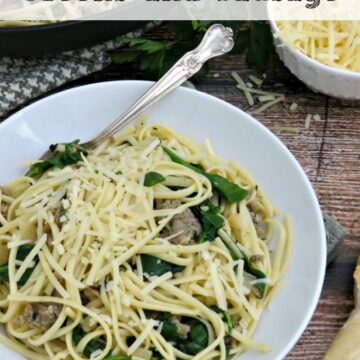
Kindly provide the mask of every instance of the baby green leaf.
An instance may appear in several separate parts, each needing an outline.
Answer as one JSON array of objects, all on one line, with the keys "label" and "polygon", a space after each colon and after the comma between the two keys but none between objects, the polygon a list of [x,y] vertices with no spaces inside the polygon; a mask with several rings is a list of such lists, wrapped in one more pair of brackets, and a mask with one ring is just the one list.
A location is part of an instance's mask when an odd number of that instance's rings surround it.
[{"label": "baby green leaf", "polygon": [[[104,341],[95,339],[91,339],[87,344],[83,351],[83,353],[86,357],[90,359],[92,354],[93,353],[99,350],[104,350],[106,346]],[[85,332],[79,324],[78,326],[77,326],[73,329],[72,338],[76,345],[81,341],[86,334]],[[116,355],[112,356],[110,351],[110,353],[103,359],[110,360],[131,360],[131,358],[125,355]]]},{"label": "baby green leaf", "polygon": [[[258,279],[264,279],[267,277],[265,273],[253,267],[248,257],[245,253],[226,232],[221,229],[219,232],[219,235],[225,245],[228,249],[233,259],[236,260],[242,259],[244,262],[244,270]],[[258,283],[253,286],[258,290],[260,299],[265,295],[266,287],[265,281],[264,283]]]},{"label": "baby green leaf", "polygon": [[143,273],[148,275],[149,277],[152,276],[160,276],[168,272],[170,272],[174,274],[180,272],[184,269],[184,267],[179,265],[173,264],[150,255],[146,254],[140,254],[143,271]]},{"label": "baby green leaf", "polygon": [[[26,270],[18,282],[18,285],[23,286],[27,282],[35,268],[39,260],[37,256],[33,259],[35,264],[27,269]],[[16,259],[20,261],[24,261],[31,251],[33,247],[32,245],[23,245],[19,247],[16,257]],[[7,282],[9,282],[8,264],[6,263],[0,267],[0,280]],[[16,266],[17,269],[20,266]]]},{"label": "baby green leaf", "polygon": [[59,168],[61,169],[68,165],[72,165],[78,163],[82,158],[82,154],[87,155],[87,151],[79,144],[80,140],[76,140],[70,143],[50,146],[50,150],[54,153],[53,157],[47,160],[41,161],[33,164],[30,169],[28,173],[28,177],[35,177],[42,174],[47,170],[53,167]]},{"label": "baby green leaf", "polygon": [[198,319],[189,317],[181,316],[177,316],[177,320],[183,325],[187,326],[189,330],[186,334],[180,334],[179,330],[174,320],[174,315],[167,313],[156,313],[156,319],[160,321],[163,325],[162,326],[161,334],[167,341],[172,342],[174,347],[187,354],[192,355],[196,355],[208,346],[208,332],[206,327],[203,322]]},{"label": "baby green leaf", "polygon": [[218,230],[222,227],[224,223],[224,219],[218,215],[220,211],[220,208],[215,206],[211,201],[207,200],[202,203],[196,206],[191,208],[192,211],[196,217],[200,222],[202,226],[202,230],[199,241],[201,243],[207,241],[214,241],[217,235]]},{"label": "baby green leaf", "polygon": [[145,175],[144,184],[144,186],[149,187],[151,187],[164,181],[165,181],[165,177],[160,174],[156,172],[150,172]]},{"label": "baby green leaf", "polygon": [[[106,346],[104,342],[96,339],[91,339],[87,344],[83,351],[84,355],[89,358],[90,358],[92,353],[98,350],[104,350],[105,346]],[[78,325],[73,329],[72,338],[76,345],[79,343],[86,334],[80,325]]]},{"label": "baby green leaf", "polygon": [[222,315],[223,320],[227,325],[227,329],[229,334],[231,334],[232,330],[234,329],[234,325],[230,314],[229,312],[221,309],[217,306],[215,305],[211,305],[210,307],[213,311]]}]

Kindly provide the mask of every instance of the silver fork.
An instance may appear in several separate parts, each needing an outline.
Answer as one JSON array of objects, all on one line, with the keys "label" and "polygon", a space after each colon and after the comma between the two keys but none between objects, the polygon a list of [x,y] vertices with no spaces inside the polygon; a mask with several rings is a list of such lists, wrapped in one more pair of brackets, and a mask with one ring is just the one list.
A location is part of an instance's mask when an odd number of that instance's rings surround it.
[{"label": "silver fork", "polygon": [[[232,50],[234,44],[232,28],[226,28],[220,24],[215,24],[208,29],[198,47],[187,53],[175,63],[171,69],[159,80],[140,98],[131,106],[118,118],[93,139],[80,145],[84,148],[89,149],[94,148],[118,132],[123,128],[142,114],[144,110],[168,94],[187,80],[199,71],[205,62],[212,58],[222,55]],[[50,149],[41,156],[40,160],[47,160],[55,154]]]}]

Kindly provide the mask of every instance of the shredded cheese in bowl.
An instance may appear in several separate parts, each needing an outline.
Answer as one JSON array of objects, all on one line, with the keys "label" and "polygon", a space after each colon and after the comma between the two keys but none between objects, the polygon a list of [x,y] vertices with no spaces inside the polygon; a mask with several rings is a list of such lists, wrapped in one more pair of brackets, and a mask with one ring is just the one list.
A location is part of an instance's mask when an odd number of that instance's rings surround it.
[{"label": "shredded cheese in bowl", "polygon": [[321,63],[336,68],[356,72],[360,72],[360,21],[277,21],[276,23],[280,31],[280,37],[307,56]]}]

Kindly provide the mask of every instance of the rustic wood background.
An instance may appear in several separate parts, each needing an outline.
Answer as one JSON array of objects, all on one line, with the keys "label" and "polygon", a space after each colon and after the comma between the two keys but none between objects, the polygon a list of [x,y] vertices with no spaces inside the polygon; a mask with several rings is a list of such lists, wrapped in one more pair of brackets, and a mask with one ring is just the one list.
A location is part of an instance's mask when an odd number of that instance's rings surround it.
[{"label": "rustic wood background", "polygon": [[[325,351],[353,308],[352,284],[352,274],[360,248],[360,102],[338,100],[314,93],[292,75],[278,59],[273,59],[266,72],[266,80],[263,85],[263,89],[280,92],[286,95],[286,102],[279,104],[257,117],[263,124],[272,129],[296,157],[304,168],[317,193],[322,209],[341,223],[346,229],[347,235],[335,261],[328,267],[324,286],[319,304],[310,324],[287,358],[291,360],[299,359],[314,360],[321,359]],[[260,75],[246,65],[243,56],[229,55],[211,62],[211,70],[207,77],[196,87],[201,90],[224,100],[246,111],[254,111],[248,105],[242,93],[235,88],[235,83],[230,74],[234,70],[247,80],[249,74]],[[128,79],[143,79],[136,64],[118,66],[114,64],[102,71],[68,84],[55,91],[61,91],[68,88],[95,82]],[[309,130],[304,127],[306,114],[320,114],[321,120],[311,122]],[[155,40],[167,36],[162,28],[156,28],[146,36]],[[288,109],[294,101],[299,105],[297,111],[292,112]],[[296,129],[296,132],[284,129],[284,127]]]}]

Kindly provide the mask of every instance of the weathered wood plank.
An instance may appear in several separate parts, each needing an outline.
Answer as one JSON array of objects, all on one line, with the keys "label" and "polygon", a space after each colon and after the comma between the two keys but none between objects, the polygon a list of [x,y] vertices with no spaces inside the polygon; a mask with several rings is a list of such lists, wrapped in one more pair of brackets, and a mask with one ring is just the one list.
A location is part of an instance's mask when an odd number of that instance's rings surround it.
[{"label": "weathered wood plank", "polygon": [[[331,99],[311,91],[287,71],[279,61],[275,60],[269,66],[266,72],[266,80],[263,85],[263,89],[280,92],[286,95],[286,101],[256,117],[265,125],[272,129],[293,153],[304,168],[318,195],[322,209],[342,223],[348,234],[336,260],[328,267],[324,286],[320,302],[310,324],[297,344],[286,358],[290,360],[316,360],[321,358],[333,338],[348,316],[353,307],[352,292],[352,274],[357,256],[360,252],[360,108],[358,102]],[[225,100],[246,111],[251,111],[242,93],[235,88],[235,82],[230,75],[231,71],[237,71],[247,82],[249,74],[256,73],[246,65],[242,56],[227,56],[211,62],[211,72],[197,87],[201,90]],[[113,65],[103,71],[65,85],[57,91],[94,82],[127,79],[142,79],[141,75],[134,64],[122,66]],[[321,121],[312,121],[309,129],[304,129],[306,114],[320,114]],[[162,29],[156,29],[148,35],[154,39],[166,37]],[[295,133],[283,131],[278,127],[289,127],[297,129]],[[296,112],[290,112],[289,107],[295,101],[298,105]]]}]

